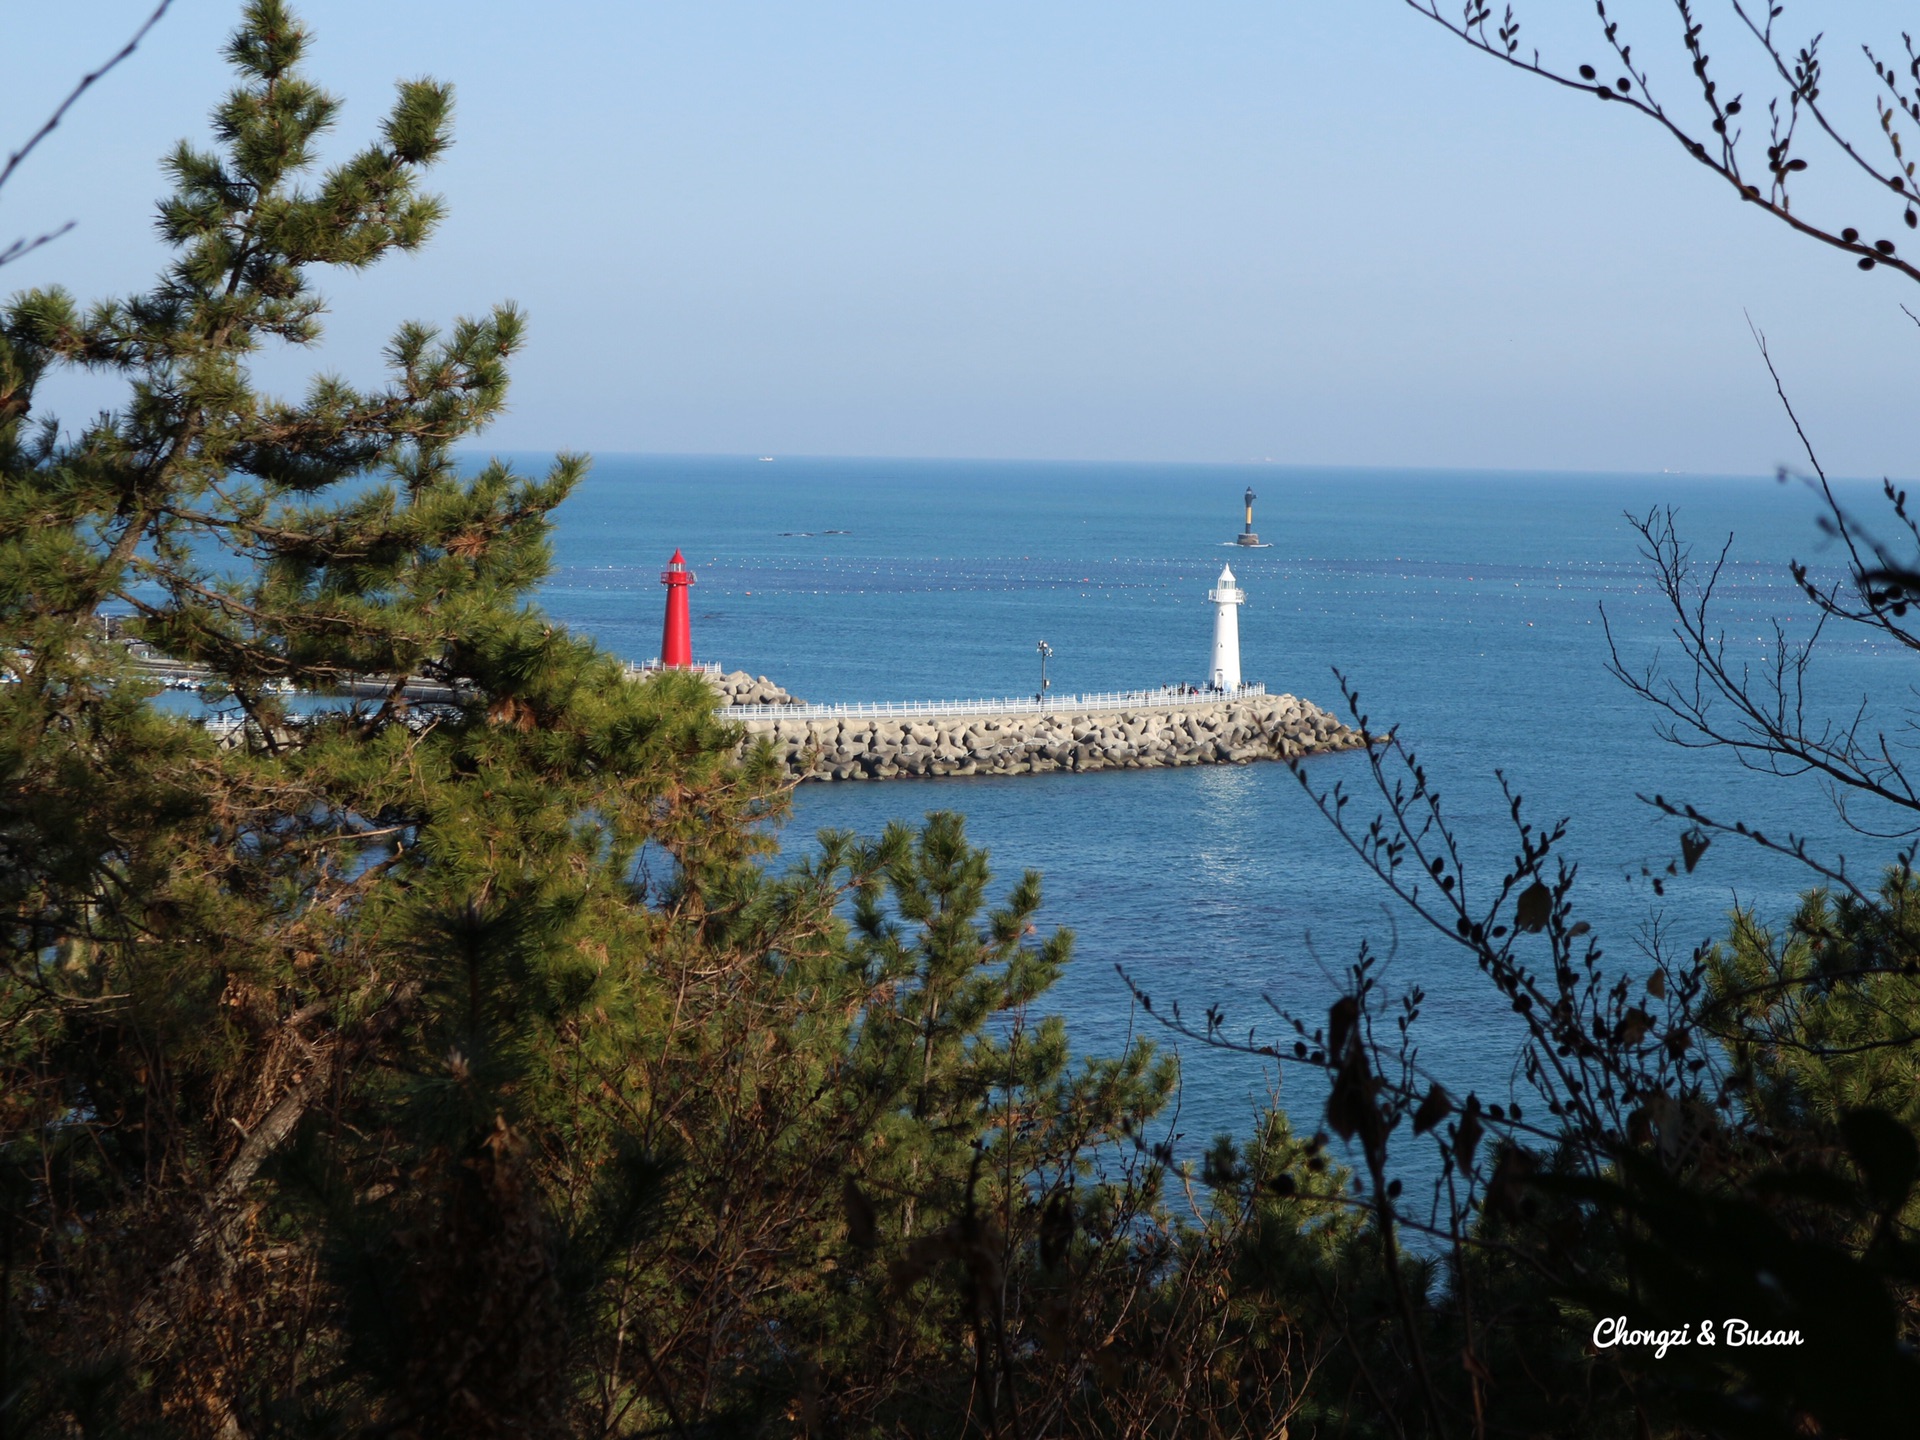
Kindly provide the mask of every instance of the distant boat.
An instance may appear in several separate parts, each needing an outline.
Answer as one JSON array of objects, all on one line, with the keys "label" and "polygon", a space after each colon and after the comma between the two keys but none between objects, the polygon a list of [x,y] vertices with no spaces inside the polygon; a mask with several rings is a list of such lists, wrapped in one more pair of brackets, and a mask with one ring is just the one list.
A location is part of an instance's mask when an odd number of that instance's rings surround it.
[{"label": "distant boat", "polygon": [[775,457],[770,456],[763,456],[758,458],[761,463],[771,463]]}]

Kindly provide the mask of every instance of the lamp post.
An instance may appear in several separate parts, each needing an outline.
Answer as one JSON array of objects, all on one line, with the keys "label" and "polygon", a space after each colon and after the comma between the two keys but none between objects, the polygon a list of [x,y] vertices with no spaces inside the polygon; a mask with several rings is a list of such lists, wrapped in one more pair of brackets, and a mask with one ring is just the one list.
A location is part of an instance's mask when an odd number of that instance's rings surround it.
[{"label": "lamp post", "polygon": [[1042,638],[1037,645],[1037,649],[1040,659],[1040,667],[1041,675],[1040,690],[1036,697],[1036,701],[1043,701],[1050,686],[1050,681],[1047,675],[1047,664],[1053,653],[1052,647]]}]

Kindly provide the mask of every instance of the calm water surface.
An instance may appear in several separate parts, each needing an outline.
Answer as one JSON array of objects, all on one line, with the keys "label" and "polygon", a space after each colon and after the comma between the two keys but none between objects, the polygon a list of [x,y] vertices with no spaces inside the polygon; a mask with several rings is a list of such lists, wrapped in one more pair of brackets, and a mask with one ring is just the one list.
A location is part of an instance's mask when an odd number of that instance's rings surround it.
[{"label": "calm water surface", "polygon": [[[1414,743],[1486,876],[1497,877],[1514,845],[1494,772],[1503,770],[1536,822],[1568,818],[1579,909],[1602,935],[1612,963],[1643,972],[1647,927],[1659,924],[1681,948],[1719,933],[1735,903],[1782,915],[1806,877],[1724,842],[1657,898],[1641,875],[1676,854],[1676,830],[1635,797],[1660,791],[1777,832],[1801,831],[1871,873],[1893,847],[1843,834],[1814,789],[1740,771],[1724,753],[1685,751],[1658,740],[1653,713],[1607,674],[1601,607],[1635,666],[1675,649],[1627,514],[1674,505],[1683,531],[1710,555],[1732,534],[1721,615],[1736,655],[1759,664],[1772,616],[1805,633],[1807,612],[1786,569],[1790,556],[1830,567],[1807,494],[1769,479],[1340,471],[1255,467],[604,457],[558,516],[555,570],[541,598],[554,614],[636,661],[658,653],[664,561],[679,547],[694,570],[695,657],[766,674],[809,700],[919,699],[1027,694],[1037,687],[1037,640],[1049,641],[1055,690],[1095,691],[1202,678],[1212,631],[1205,591],[1228,560],[1250,598],[1240,617],[1245,674],[1339,710],[1336,669],[1359,689],[1376,728],[1393,723]],[[1030,866],[1045,872],[1045,921],[1076,932],[1076,959],[1053,998],[1084,1053],[1110,1051],[1143,1026],[1116,966],[1164,1004],[1223,1008],[1231,1029],[1274,1025],[1263,996],[1318,1017],[1363,936],[1389,956],[1387,985],[1426,988],[1423,1059],[1451,1082],[1503,1099],[1512,1081],[1511,1030],[1476,968],[1397,909],[1279,765],[803,786],[784,844],[798,850],[822,827],[875,833],[890,820],[958,808],[1006,881]],[[1186,1044],[1179,1129],[1189,1149],[1217,1130],[1243,1130],[1248,1106],[1276,1081],[1253,1062]],[[1835,634],[1815,688],[1837,713],[1870,691],[1897,702],[1909,675],[1890,650]],[[1367,784],[1366,760],[1344,755],[1312,763],[1315,784]],[[1250,484],[1264,550],[1225,549]],[[1303,1076],[1281,1078],[1282,1103],[1308,1117],[1319,1097]]]}]

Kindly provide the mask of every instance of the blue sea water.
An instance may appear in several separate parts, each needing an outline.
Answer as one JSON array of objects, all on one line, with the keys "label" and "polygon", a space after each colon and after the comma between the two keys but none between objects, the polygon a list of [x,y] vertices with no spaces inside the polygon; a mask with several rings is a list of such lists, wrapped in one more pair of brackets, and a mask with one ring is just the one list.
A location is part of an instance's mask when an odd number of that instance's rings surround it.
[{"label": "blue sea water", "polygon": [[[1608,674],[1603,611],[1629,664],[1676,656],[1669,617],[1625,516],[1671,505],[1706,561],[1732,536],[1718,609],[1734,657],[1761,666],[1774,618],[1804,636],[1810,613],[1786,568],[1793,557],[1833,570],[1807,491],[1766,478],[1384,472],[1250,467],[604,456],[557,517],[554,570],[540,598],[553,614],[635,661],[659,653],[663,563],[679,547],[694,570],[695,658],[768,675],[809,700],[919,699],[1030,694],[1038,685],[1037,641],[1050,643],[1055,691],[1096,691],[1203,678],[1213,615],[1204,593],[1229,561],[1249,597],[1240,619],[1246,677],[1339,709],[1338,671],[1360,691],[1375,729],[1398,725],[1434,779],[1483,881],[1502,872],[1515,844],[1495,772],[1504,772],[1534,823],[1569,820],[1566,853],[1581,863],[1575,906],[1602,936],[1611,965],[1642,974],[1653,935],[1682,952],[1722,932],[1735,904],[1782,917],[1811,878],[1795,865],[1724,840],[1656,895],[1649,882],[1678,854],[1678,828],[1636,797],[1660,792],[1774,833],[1797,832],[1871,876],[1895,846],[1847,832],[1815,786],[1742,771],[1724,751],[1679,749],[1656,736],[1656,714]],[[1268,1000],[1318,1020],[1362,938],[1386,956],[1386,989],[1423,986],[1422,1062],[1452,1086],[1504,1100],[1515,1081],[1512,1019],[1466,956],[1397,907],[1280,765],[802,786],[783,844],[797,852],[823,827],[877,833],[889,820],[958,809],[1006,882],[1029,866],[1045,873],[1045,923],[1076,932],[1075,960],[1052,998],[1083,1053],[1109,1053],[1137,1032],[1176,1042],[1135,1006],[1121,970],[1166,1009],[1220,1007],[1230,1031],[1282,1035]],[[1321,1099],[1310,1078],[1185,1042],[1178,1133],[1186,1154],[1217,1131],[1244,1131],[1250,1106],[1274,1094],[1311,1129]],[[1871,693],[1897,705],[1909,677],[1888,645],[1835,630],[1824,638],[1813,694],[1837,716]],[[1348,814],[1369,817],[1367,760],[1353,754],[1312,761],[1310,779],[1357,792]],[[1265,549],[1226,548],[1250,485]]]}]

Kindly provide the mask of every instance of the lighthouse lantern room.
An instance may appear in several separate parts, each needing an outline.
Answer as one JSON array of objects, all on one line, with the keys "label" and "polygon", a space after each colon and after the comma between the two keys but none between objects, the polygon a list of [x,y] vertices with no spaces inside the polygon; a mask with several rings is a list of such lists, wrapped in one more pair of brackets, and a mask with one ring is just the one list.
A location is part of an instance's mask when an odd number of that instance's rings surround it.
[{"label": "lighthouse lantern room", "polygon": [[1245,592],[1239,588],[1230,566],[1223,566],[1215,588],[1208,592],[1208,597],[1216,606],[1216,611],[1209,681],[1213,689],[1229,691],[1238,689],[1242,683],[1238,635],[1237,610],[1245,601]]}]

